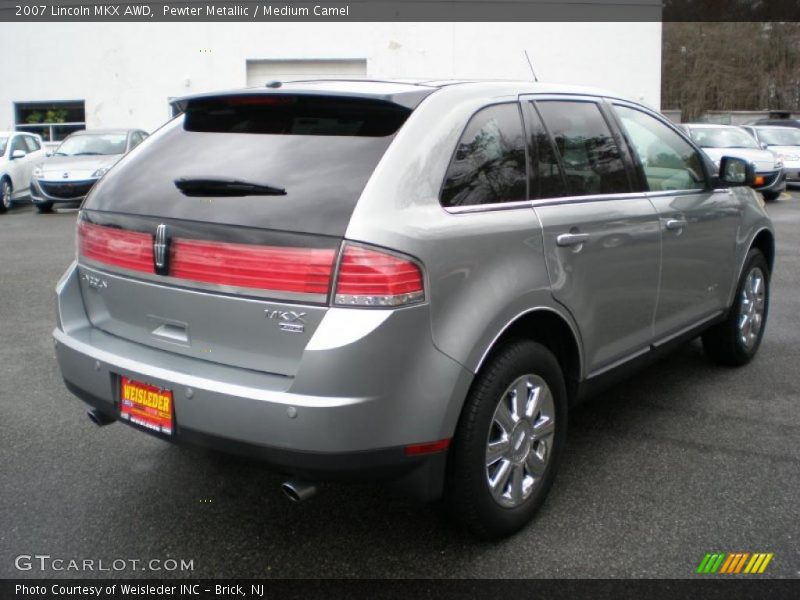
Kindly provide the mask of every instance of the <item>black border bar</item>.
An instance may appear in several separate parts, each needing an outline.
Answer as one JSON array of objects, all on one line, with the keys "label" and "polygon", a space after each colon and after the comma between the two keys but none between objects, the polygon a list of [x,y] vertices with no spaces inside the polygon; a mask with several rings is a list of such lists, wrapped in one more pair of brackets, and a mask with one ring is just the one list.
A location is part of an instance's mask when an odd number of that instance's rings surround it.
[{"label": "black border bar", "polygon": [[611,22],[662,21],[666,22],[721,21],[800,21],[800,3],[793,0],[285,0],[211,0],[143,2],[105,0],[0,0],[0,22],[331,22],[543,22],[552,21]]}]

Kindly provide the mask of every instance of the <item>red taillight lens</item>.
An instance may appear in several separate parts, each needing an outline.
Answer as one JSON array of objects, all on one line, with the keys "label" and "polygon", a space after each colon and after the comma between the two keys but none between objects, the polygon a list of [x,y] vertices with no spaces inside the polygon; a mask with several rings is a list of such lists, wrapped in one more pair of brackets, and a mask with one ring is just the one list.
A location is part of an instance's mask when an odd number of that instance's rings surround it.
[{"label": "red taillight lens", "polygon": [[153,235],[98,225],[84,221],[80,221],[78,227],[78,250],[81,257],[96,262],[141,272],[154,273],[153,246]]},{"label": "red taillight lens", "polygon": [[222,242],[203,241],[176,238],[171,243],[169,275],[199,282],[275,291],[328,294],[335,256],[335,249],[322,249],[262,246]]},{"label": "red taillight lens", "polygon": [[346,244],[340,261],[335,294],[335,304],[349,306],[397,306],[424,301],[424,286],[422,273],[418,265],[410,259],[401,258],[392,254],[364,247]]}]

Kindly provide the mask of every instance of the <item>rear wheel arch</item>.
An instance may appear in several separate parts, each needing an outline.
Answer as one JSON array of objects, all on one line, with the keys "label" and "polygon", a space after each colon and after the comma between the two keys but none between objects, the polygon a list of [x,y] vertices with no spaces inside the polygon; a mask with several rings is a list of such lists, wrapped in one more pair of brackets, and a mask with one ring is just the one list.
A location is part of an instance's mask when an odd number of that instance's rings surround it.
[{"label": "rear wheel arch", "polygon": [[509,343],[518,340],[530,340],[542,344],[555,356],[563,373],[570,403],[575,399],[578,385],[582,375],[582,356],[580,340],[576,329],[567,319],[554,309],[546,308],[538,308],[519,315],[505,327],[484,354],[477,368],[477,374],[492,356]]}]

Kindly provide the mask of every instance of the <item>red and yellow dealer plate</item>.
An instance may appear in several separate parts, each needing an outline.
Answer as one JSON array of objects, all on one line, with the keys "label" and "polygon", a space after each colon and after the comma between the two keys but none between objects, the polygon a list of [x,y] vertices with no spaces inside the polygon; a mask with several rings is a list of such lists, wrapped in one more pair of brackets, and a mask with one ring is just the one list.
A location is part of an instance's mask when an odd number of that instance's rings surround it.
[{"label": "red and yellow dealer plate", "polygon": [[173,431],[174,414],[172,392],[152,385],[128,379],[123,376],[120,380],[120,417],[133,423],[160,433],[171,435]]}]

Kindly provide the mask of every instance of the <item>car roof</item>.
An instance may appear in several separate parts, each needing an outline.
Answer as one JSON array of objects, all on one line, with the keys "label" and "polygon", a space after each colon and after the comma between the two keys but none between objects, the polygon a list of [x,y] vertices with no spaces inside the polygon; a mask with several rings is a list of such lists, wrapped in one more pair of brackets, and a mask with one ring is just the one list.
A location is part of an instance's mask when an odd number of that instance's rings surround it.
[{"label": "car roof", "polygon": [[726,128],[741,129],[741,126],[737,125],[720,124],[706,123],[684,123],[683,126],[686,127],[698,129],[707,128]]},{"label": "car roof", "polygon": [[133,128],[105,128],[101,129],[89,129],[81,130],[74,132],[69,135],[90,135],[95,134],[99,135],[106,134],[119,134],[123,133],[127,134],[134,131],[139,131],[139,129]]},{"label": "car roof", "polygon": [[172,103],[180,109],[184,109],[187,103],[193,100],[231,95],[270,94],[315,94],[337,96],[359,97],[392,102],[411,108],[416,107],[425,97],[439,90],[458,86],[472,88],[476,94],[496,95],[500,93],[513,94],[564,94],[601,96],[627,100],[627,98],[608,91],[589,87],[519,80],[464,79],[352,79],[332,78],[330,79],[313,79],[276,81],[263,86],[237,89],[190,95],[175,99]]}]

